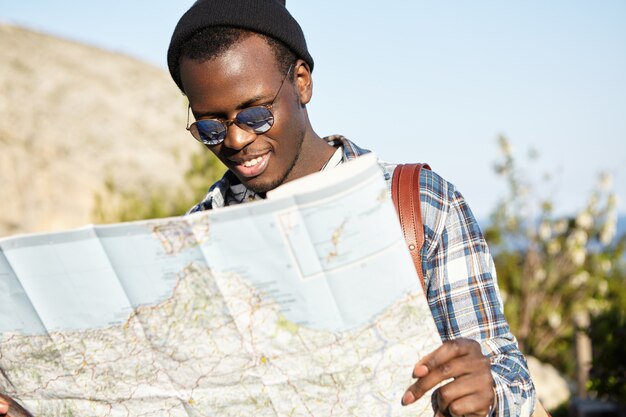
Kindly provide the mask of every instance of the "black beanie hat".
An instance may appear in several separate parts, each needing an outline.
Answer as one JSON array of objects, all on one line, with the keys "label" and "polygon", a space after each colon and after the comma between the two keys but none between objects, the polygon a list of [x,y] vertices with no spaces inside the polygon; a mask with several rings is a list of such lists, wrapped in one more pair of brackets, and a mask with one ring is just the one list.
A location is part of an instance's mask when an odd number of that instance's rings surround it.
[{"label": "black beanie hat", "polygon": [[282,42],[313,69],[314,62],[308,51],[304,35],[300,26],[287,10],[285,6],[285,0],[197,0],[185,14],[180,19],[172,35],[167,57],[170,74],[179,88],[183,90],[179,74],[179,61],[182,44],[195,34],[205,28],[217,26],[227,26],[245,29],[265,35],[278,40]]}]

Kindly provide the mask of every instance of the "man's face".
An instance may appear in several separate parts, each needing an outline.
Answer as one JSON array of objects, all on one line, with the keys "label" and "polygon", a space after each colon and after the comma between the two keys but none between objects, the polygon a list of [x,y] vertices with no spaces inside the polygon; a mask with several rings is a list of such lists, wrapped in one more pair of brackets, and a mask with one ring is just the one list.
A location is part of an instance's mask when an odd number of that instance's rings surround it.
[{"label": "man's face", "polygon": [[[209,61],[200,62],[185,58],[181,59],[180,70],[182,83],[193,113],[196,119],[213,118],[222,120],[233,119],[238,112],[248,107],[271,103],[279,89],[285,74],[279,70],[273,50],[260,36],[252,35],[239,42],[223,54]],[[292,69],[273,105],[274,123],[270,131],[259,135],[243,130],[234,124],[229,127],[226,138],[222,143],[207,147],[250,189],[259,193],[266,192],[291,179],[289,175],[298,161],[306,129],[307,120],[299,89],[293,81],[296,70]]]}]

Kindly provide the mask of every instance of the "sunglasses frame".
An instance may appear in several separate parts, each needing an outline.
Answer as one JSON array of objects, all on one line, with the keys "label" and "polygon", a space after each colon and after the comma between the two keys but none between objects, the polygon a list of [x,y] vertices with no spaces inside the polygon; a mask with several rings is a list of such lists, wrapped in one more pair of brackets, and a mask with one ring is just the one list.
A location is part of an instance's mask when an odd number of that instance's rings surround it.
[{"label": "sunglasses frame", "polygon": [[[261,134],[268,132],[273,126],[275,117],[272,111],[272,108],[281,91],[284,84],[294,65],[293,62],[282,80],[278,90],[271,102],[268,104],[256,105],[242,109],[236,114],[234,118],[224,120],[213,118],[200,119],[190,124],[190,120],[191,108],[190,104],[188,105],[187,124],[186,130],[188,130],[196,140],[206,145],[213,146],[222,143],[225,139],[226,135],[220,140],[206,140],[201,137],[197,126],[199,122],[209,120],[221,124],[227,135],[228,128],[234,124],[240,128],[250,133]],[[254,108],[263,108],[267,109],[271,117],[271,122],[268,129],[260,132],[255,131],[250,129],[250,127],[244,124],[240,125],[237,121],[237,118],[241,113]]]}]

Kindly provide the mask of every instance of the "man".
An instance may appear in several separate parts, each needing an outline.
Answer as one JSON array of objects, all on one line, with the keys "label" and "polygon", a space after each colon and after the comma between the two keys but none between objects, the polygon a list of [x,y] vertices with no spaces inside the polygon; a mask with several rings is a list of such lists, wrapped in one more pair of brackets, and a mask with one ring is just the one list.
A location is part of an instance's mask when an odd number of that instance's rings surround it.
[{"label": "man", "polygon": [[[198,0],[180,20],[173,34],[168,54],[168,65],[173,79],[189,100],[190,109],[196,121],[188,127],[194,137],[206,145],[229,169],[223,178],[211,187],[206,197],[189,212],[219,208],[265,197],[265,193],[282,184],[315,172],[333,167],[367,152],[341,136],[322,138],[315,133],[308,118],[306,106],[312,98],[312,70],[314,65],[300,27],[279,0]],[[436,413],[457,416],[530,415],[534,404],[534,389],[524,360],[505,320],[495,278],[494,266],[478,226],[463,198],[452,185],[428,170],[422,174],[420,186],[425,239],[422,255],[428,301],[444,345],[419,361],[413,370],[415,381],[400,400],[408,406],[437,384],[451,378],[450,382],[438,389],[433,402]],[[381,170],[389,182],[394,165],[381,163]]]},{"label": "man", "polygon": [[[300,27],[279,0],[198,0],[180,20],[173,34],[168,54],[168,65],[173,79],[187,97],[195,120],[188,128],[195,138],[204,143],[229,169],[223,178],[211,187],[206,197],[189,212],[218,208],[266,197],[265,193],[282,184],[320,170],[329,169],[367,152],[341,136],[322,138],[315,133],[308,118],[306,106],[312,98],[312,70],[314,65]],[[422,255],[428,302],[443,342],[441,347],[420,360],[413,369],[414,382],[399,401],[408,406],[437,384],[452,379],[438,390],[432,403],[437,415],[484,417],[488,416],[530,415],[534,404],[534,390],[525,362],[504,318],[491,258],[478,226],[463,198],[452,185],[433,172],[425,171],[421,177],[420,187],[425,240]],[[386,179],[390,180],[394,165],[381,163],[381,170]]]}]

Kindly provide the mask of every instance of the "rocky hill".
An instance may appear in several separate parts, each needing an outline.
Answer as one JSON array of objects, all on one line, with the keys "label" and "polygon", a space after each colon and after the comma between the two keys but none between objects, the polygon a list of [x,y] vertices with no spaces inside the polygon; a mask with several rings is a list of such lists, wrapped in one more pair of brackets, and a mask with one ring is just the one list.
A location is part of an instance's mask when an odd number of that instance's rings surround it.
[{"label": "rocky hill", "polygon": [[0,23],[0,237],[17,233],[56,230],[90,224],[95,193],[103,189],[105,180],[110,179],[120,186],[133,188],[176,187],[181,184],[191,153],[201,148],[185,130],[186,116],[186,100],[178,90],[166,71],[129,57]]}]

